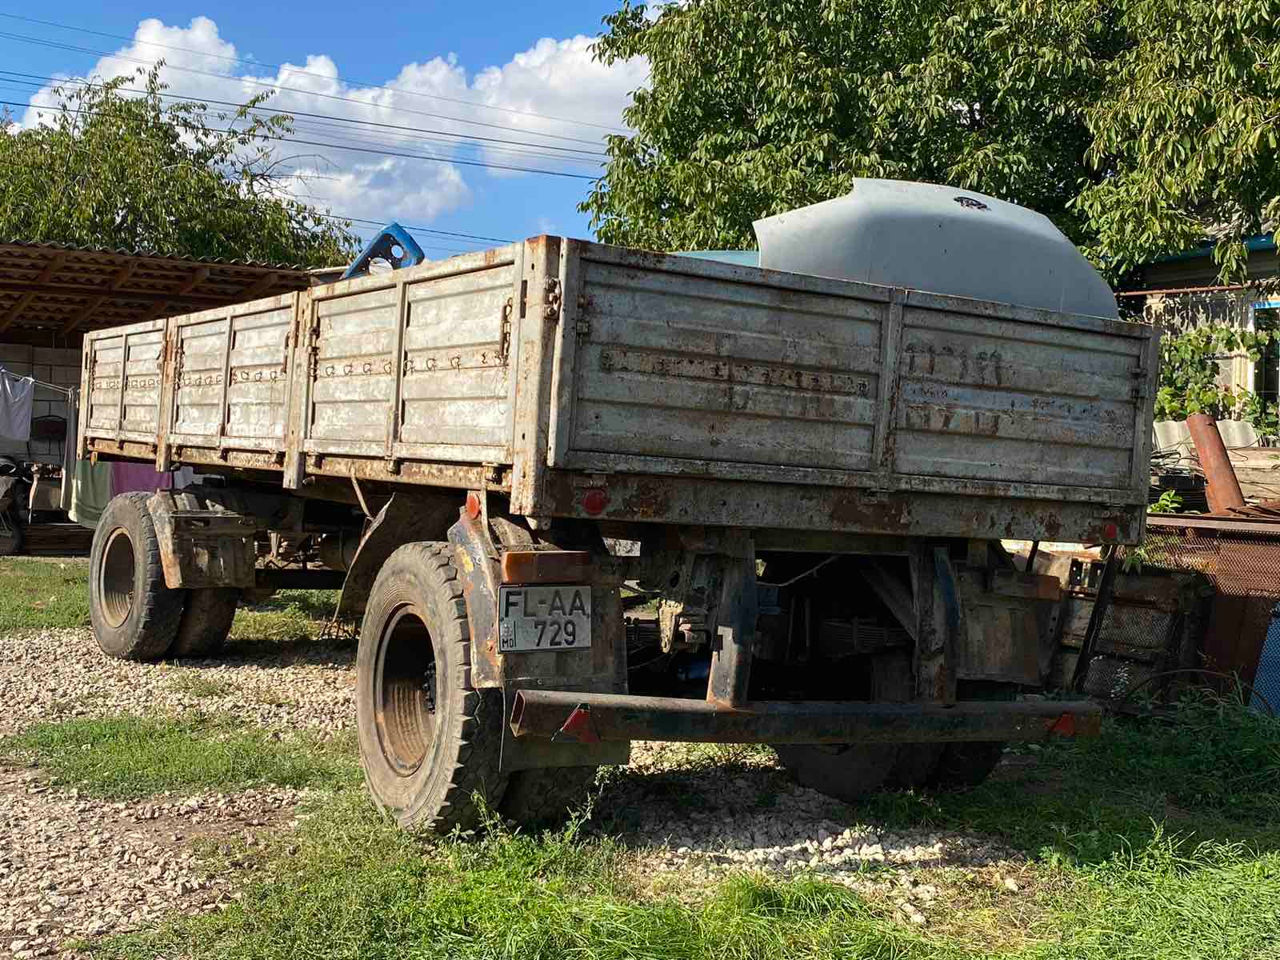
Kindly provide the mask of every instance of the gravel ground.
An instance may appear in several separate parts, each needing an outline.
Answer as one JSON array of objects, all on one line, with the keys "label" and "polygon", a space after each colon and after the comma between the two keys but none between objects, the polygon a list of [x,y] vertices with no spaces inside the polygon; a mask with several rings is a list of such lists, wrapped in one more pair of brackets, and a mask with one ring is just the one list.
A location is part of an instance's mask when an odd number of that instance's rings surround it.
[{"label": "gravel ground", "polygon": [[990,838],[944,831],[892,829],[859,817],[857,808],[792,783],[769,751],[724,748],[717,763],[707,750],[680,744],[634,743],[630,768],[606,781],[597,809],[602,813],[596,828],[617,833],[641,855],[642,862],[664,888],[664,874],[687,884],[691,894],[730,871],[753,870],[776,875],[815,874],[866,892],[892,893],[906,904],[900,907],[909,920],[920,924],[938,891],[932,885],[914,883],[909,873],[916,868],[1014,866],[1024,860],[1018,853]]},{"label": "gravel ground", "polygon": [[153,665],[112,660],[101,653],[88,628],[11,632],[0,641],[0,702],[6,705],[0,717],[0,736],[16,733],[33,723],[83,717],[184,715],[194,711],[227,715],[251,724],[292,729],[305,728],[325,739],[353,725],[354,649],[330,649],[314,643],[285,647],[240,648],[214,660],[187,660]]},{"label": "gravel ground", "polygon": [[252,847],[256,830],[269,826],[286,828],[301,794],[291,789],[250,790],[231,795],[208,793],[185,797],[162,796],[143,801],[107,802],[49,789],[31,769],[0,768],[0,957],[7,952],[17,960],[51,954],[67,941],[129,931],[153,922],[173,910],[189,913],[215,910],[234,897],[233,876],[216,874],[200,863],[191,846],[192,840],[241,838]]},{"label": "gravel ground", "polygon": [[[902,831],[859,818],[857,809],[791,783],[767,750],[714,750],[677,744],[637,743],[630,768],[608,774],[589,830],[616,835],[633,848],[656,888],[694,898],[729,871],[753,870],[783,876],[809,872],[895,901],[904,922],[925,923],[938,890],[911,875],[919,867],[1015,867],[1015,853],[984,837],[926,830]],[[40,956],[67,938],[121,931],[151,922],[168,910],[207,911],[233,895],[234,878],[212,876],[195,858],[189,842],[196,837],[237,835],[290,819],[296,794],[283,789],[111,804],[49,789],[32,770],[0,770],[0,956]],[[332,736],[353,723],[354,651],[306,644],[288,648],[244,648],[219,660],[150,665],[111,660],[100,653],[87,628],[12,633],[0,640],[0,737],[37,722],[114,715],[179,715],[198,710],[272,728],[305,728],[322,737]]]}]

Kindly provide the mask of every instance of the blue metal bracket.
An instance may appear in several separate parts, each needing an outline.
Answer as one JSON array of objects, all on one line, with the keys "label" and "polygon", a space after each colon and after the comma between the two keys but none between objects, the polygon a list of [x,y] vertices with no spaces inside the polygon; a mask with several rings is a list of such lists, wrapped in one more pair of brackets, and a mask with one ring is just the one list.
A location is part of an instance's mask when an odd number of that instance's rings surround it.
[{"label": "blue metal bracket", "polygon": [[372,260],[382,259],[390,263],[393,269],[401,269],[419,264],[427,259],[421,248],[405,229],[400,224],[393,222],[386,226],[369,242],[361,253],[343,274],[341,280],[368,274]]}]

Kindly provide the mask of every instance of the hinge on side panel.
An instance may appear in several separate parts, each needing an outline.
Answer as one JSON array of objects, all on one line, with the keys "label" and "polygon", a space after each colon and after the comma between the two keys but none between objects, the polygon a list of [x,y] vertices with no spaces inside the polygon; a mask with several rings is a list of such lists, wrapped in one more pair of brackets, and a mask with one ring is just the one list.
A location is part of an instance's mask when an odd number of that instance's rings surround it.
[{"label": "hinge on side panel", "polygon": [[590,335],[591,330],[590,321],[584,318],[579,318],[575,324],[576,333],[580,336],[585,337]]},{"label": "hinge on side panel", "polygon": [[514,308],[513,298],[508,297],[503,306],[500,333],[499,358],[505,363],[509,359],[512,329],[512,316]]},{"label": "hinge on side panel", "polygon": [[559,280],[555,278],[547,278],[544,287],[545,300],[543,313],[545,319],[550,320],[558,319],[560,312],[562,298]]}]

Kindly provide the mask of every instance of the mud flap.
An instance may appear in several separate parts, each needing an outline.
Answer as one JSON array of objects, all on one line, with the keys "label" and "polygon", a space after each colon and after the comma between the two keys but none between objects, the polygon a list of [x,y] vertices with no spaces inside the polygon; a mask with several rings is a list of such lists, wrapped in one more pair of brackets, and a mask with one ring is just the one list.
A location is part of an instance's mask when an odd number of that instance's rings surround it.
[{"label": "mud flap", "polygon": [[449,530],[448,538],[454,546],[472,633],[471,684],[476,689],[499,687],[503,692],[504,710],[500,773],[528,769],[625,763],[629,760],[629,742],[597,743],[568,738],[514,737],[509,721],[515,692],[519,689],[551,689],[599,693],[622,693],[626,691],[625,634],[617,586],[598,579],[591,580],[593,644],[589,649],[563,652],[500,652],[498,646],[498,591],[501,580],[499,551],[480,520],[463,515]]}]

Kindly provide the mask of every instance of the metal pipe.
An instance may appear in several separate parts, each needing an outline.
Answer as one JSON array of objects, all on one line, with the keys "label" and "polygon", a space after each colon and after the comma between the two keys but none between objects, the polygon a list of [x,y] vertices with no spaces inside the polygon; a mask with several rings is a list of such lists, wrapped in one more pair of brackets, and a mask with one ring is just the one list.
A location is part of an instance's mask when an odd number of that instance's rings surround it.
[{"label": "metal pipe", "polygon": [[1103,570],[1098,587],[1082,644],[1075,666],[1070,689],[1077,692],[1082,692],[1086,680],[1089,668],[1113,594],[1116,574],[1118,570],[1118,551],[1115,545],[1108,547]]},{"label": "metal pipe", "polygon": [[1258,282],[1249,284],[1233,284],[1140,290],[1123,291],[1115,293],[1115,297],[1132,297],[1162,295],[1171,295],[1248,290],[1256,290],[1259,286]]},{"label": "metal pipe", "polygon": [[513,736],[549,738],[557,742],[592,743],[602,741],[649,740],[687,742],[760,743],[819,743],[1038,740],[1053,734],[1096,735],[1100,728],[1102,708],[1088,701],[963,701],[950,706],[927,703],[792,701],[755,701],[736,709],[703,700],[562,691],[518,690],[514,697],[510,722]]},{"label": "metal pipe", "polygon": [[1187,417],[1186,422],[1207,482],[1206,495],[1211,513],[1219,513],[1230,509],[1244,506],[1245,501],[1234,470],[1214,418],[1206,414],[1192,414]]}]

